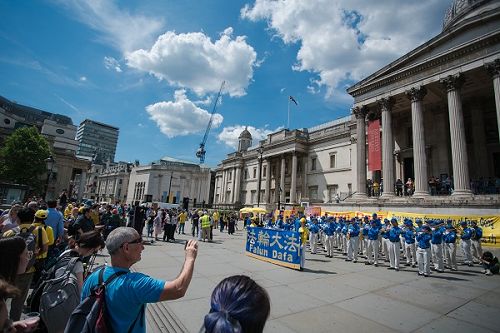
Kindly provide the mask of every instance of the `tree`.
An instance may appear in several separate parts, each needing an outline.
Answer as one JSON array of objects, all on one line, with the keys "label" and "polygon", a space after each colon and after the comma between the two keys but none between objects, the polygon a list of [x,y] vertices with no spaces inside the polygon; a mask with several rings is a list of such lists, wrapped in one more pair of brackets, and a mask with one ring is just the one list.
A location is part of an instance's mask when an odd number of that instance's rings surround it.
[{"label": "tree", "polygon": [[50,156],[50,149],[48,141],[41,135],[35,127],[24,127],[16,130],[6,139],[3,146],[0,150],[0,178],[5,181],[13,182],[26,185],[39,192],[43,191],[44,181],[40,176],[46,173],[46,164],[45,160]]}]

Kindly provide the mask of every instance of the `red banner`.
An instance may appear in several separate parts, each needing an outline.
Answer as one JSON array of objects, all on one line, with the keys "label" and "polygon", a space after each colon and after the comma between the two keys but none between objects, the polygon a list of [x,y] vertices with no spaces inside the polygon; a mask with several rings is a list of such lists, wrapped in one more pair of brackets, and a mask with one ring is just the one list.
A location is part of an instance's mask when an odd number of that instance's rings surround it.
[{"label": "red banner", "polygon": [[368,132],[367,136],[368,146],[368,170],[371,171],[381,170],[381,149],[380,126],[380,120],[375,120],[368,123]]}]

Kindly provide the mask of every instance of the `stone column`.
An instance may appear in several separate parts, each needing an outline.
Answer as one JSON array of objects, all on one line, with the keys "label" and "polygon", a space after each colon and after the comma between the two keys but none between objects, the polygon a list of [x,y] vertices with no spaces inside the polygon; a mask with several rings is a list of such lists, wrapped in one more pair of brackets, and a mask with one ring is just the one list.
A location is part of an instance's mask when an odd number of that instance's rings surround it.
[{"label": "stone column", "polygon": [[492,62],[485,65],[485,66],[492,77],[493,81],[494,90],[496,106],[497,123],[498,129],[499,139],[500,141],[500,59],[496,59],[496,60]]},{"label": "stone column", "polygon": [[263,160],[262,162],[259,156],[257,159],[258,163],[257,164],[257,204],[259,205],[263,198],[260,193],[262,188],[261,186],[262,176],[262,170]]},{"label": "stone column", "polygon": [[281,202],[285,203],[285,197],[286,193],[285,188],[285,165],[286,161],[285,159],[285,155],[282,155],[281,160],[280,180],[280,188],[278,188],[278,192],[279,191],[281,187],[281,193],[280,198]]},{"label": "stone column", "polygon": [[290,199],[291,204],[296,203],[296,196],[297,176],[297,156],[295,152],[294,152],[292,156],[292,161],[291,180]]},{"label": "stone column", "polygon": [[80,202],[83,196],[83,193],[85,189],[86,179],[87,179],[86,175],[87,175],[86,171],[83,171],[83,169],[80,176],[80,180],[78,194],[77,198]]},{"label": "stone column", "polygon": [[236,200],[235,186],[236,184],[236,167],[231,171],[232,173],[232,178],[231,195],[231,203],[234,204]]},{"label": "stone column", "polygon": [[226,170],[223,170],[222,178],[221,191],[221,203],[226,203],[226,199],[225,194],[226,196],[226,190],[225,186],[226,182]]},{"label": "stone column", "polygon": [[468,165],[468,158],[464,124],[460,89],[464,82],[465,81],[463,76],[461,73],[449,76],[440,80],[441,83],[446,87],[447,91],[450,130],[452,157],[453,170],[454,190],[453,195],[471,195],[469,170]]},{"label": "stone column", "polygon": [[307,155],[302,158],[303,160],[303,164],[302,187],[302,198],[308,198],[309,193],[308,195],[307,179],[308,161],[308,157]]},{"label": "stone column", "polygon": [[427,162],[425,148],[424,126],[423,111],[423,99],[427,92],[425,87],[421,86],[410,89],[406,93],[411,102],[412,123],[413,141],[413,151],[415,176],[414,183],[415,189],[414,196],[424,197],[429,195],[427,173]]},{"label": "stone column", "polygon": [[395,195],[394,188],[395,183],[394,166],[394,142],[392,130],[392,106],[394,102],[392,98],[384,98],[379,101],[382,115],[382,137],[383,171],[383,192],[382,197],[392,197]]},{"label": "stone column", "polygon": [[266,175],[265,186],[264,203],[268,204],[269,202],[270,204],[270,191],[271,171],[271,163],[269,159],[266,159]]},{"label": "stone column", "polygon": [[365,120],[368,110],[366,107],[357,107],[352,109],[352,112],[355,116],[357,121],[357,125],[356,129],[357,133],[357,190],[353,197],[355,199],[363,199],[367,197],[366,188],[367,173],[366,158],[366,125]]},{"label": "stone column", "polygon": [[236,202],[240,202],[241,197],[240,192],[241,174],[241,169],[242,168],[238,167],[235,170],[235,183],[234,190],[235,194],[233,202],[236,203]]}]

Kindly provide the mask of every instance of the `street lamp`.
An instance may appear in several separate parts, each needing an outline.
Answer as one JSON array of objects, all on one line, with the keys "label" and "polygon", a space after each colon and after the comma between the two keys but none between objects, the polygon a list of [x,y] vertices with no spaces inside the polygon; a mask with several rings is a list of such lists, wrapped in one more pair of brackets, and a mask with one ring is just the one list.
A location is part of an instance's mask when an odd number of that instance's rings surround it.
[{"label": "street lamp", "polygon": [[45,188],[44,200],[46,200],[48,191],[50,178],[52,173],[54,164],[55,164],[55,160],[53,158],[51,154],[45,161],[47,170],[47,176]]},{"label": "street lamp", "polygon": [[172,170],[170,177],[168,192],[167,202],[169,203],[170,199],[170,194],[172,182],[173,175],[173,171]]},{"label": "street lamp", "polygon": [[257,151],[259,155],[259,168],[258,187],[258,191],[257,195],[258,207],[260,207],[260,201],[261,187],[262,169],[262,157],[264,150],[262,146],[259,146],[258,150],[257,148]]}]

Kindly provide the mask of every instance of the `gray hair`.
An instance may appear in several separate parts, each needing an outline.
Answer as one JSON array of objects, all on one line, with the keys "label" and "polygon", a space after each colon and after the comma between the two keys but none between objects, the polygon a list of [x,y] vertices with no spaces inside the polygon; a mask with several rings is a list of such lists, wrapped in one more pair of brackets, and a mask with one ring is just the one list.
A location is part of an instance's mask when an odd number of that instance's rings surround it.
[{"label": "gray hair", "polygon": [[106,247],[110,255],[115,254],[118,250],[124,243],[132,241],[137,238],[138,232],[134,228],[128,227],[118,227],[111,232],[108,236],[106,242]]}]

